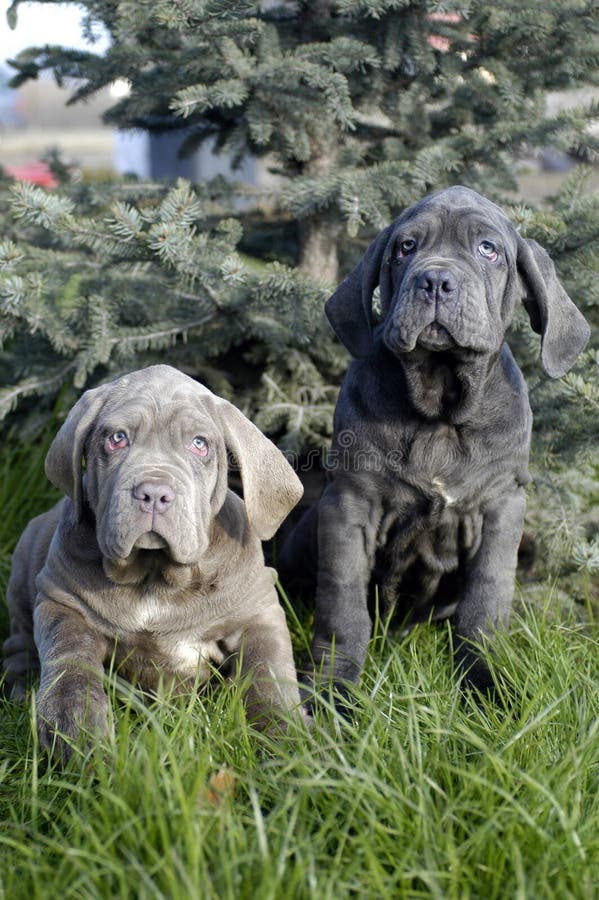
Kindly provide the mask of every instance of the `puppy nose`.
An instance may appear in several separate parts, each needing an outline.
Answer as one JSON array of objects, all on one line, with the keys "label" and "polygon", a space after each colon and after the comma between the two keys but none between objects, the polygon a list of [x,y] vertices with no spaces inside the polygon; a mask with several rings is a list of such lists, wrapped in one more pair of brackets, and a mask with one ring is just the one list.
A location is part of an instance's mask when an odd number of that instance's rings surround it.
[{"label": "puppy nose", "polygon": [[432,301],[443,301],[452,298],[458,290],[458,283],[456,278],[450,270],[442,269],[431,269],[425,271],[418,276],[416,283],[417,290],[423,294],[425,299]]},{"label": "puppy nose", "polygon": [[151,512],[164,513],[175,499],[175,492],[169,485],[147,481],[138,484],[134,489],[133,494],[134,498],[139,501],[140,508],[145,512]]}]

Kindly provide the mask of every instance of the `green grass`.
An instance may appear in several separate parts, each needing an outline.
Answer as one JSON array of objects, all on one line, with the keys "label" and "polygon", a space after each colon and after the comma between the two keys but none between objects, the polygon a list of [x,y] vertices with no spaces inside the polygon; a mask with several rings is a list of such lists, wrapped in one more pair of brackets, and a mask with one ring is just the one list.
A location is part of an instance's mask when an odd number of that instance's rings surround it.
[{"label": "green grass", "polygon": [[[450,663],[450,634],[446,627],[419,627],[404,638],[378,630],[349,723],[327,708],[320,709],[311,732],[291,723],[287,735],[275,739],[259,734],[244,720],[242,684],[224,685],[197,698],[168,698],[150,704],[117,677],[106,676],[116,734],[89,759],[75,757],[64,772],[46,763],[36,743],[29,708],[1,701],[0,800],[0,897],[14,898],[296,898],[393,897],[486,898],[595,898],[599,881],[599,662],[597,622],[578,623],[571,612],[556,613],[548,590],[545,609],[528,606],[513,620],[511,637],[498,640],[495,662],[501,673],[507,707],[459,701]],[[41,473],[42,444],[0,453],[0,502],[4,511],[0,591],[4,587],[15,531],[51,498]],[[215,806],[206,798],[208,780],[223,767],[235,775],[235,790]],[[299,647],[308,639],[302,623],[293,622],[294,639]]]}]

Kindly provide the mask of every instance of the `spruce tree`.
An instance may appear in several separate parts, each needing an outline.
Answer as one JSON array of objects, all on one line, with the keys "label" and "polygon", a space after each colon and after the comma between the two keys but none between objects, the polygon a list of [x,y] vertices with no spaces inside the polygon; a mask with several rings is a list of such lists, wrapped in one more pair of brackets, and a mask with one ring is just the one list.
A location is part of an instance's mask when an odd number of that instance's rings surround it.
[{"label": "spruce tree", "polygon": [[[181,179],[175,186],[130,182],[115,184],[64,184],[60,193],[0,179],[0,218],[4,237],[0,243],[0,420],[29,396],[54,395],[65,382],[82,389],[93,374],[95,379],[161,358],[190,372],[255,416],[270,397],[272,401],[263,412],[292,452],[328,433],[335,388],[343,363],[343,352],[325,339],[326,328],[321,311],[326,293],[321,285],[279,263],[248,266],[235,250],[242,230],[236,218],[221,216],[231,191],[221,179],[194,187]],[[315,407],[328,395],[327,413]],[[315,409],[304,419],[304,403]]]},{"label": "spruce tree", "polygon": [[[321,0],[277,3],[222,0],[140,0],[116,3],[111,0],[84,0],[89,32],[98,20],[108,29],[113,43],[103,55],[54,47],[35,48],[20,55],[14,85],[50,69],[58,80],[79,79],[71,101],[80,101],[119,78],[128,80],[132,90],[106,113],[106,121],[123,128],[186,129],[186,153],[210,138],[237,162],[247,154],[267,156],[285,183],[277,202],[298,222],[297,257],[301,270],[334,283],[338,277],[338,244],[367,225],[380,229],[399,210],[432,188],[460,182],[492,195],[515,188],[514,158],[526,148],[548,145],[590,153],[598,144],[584,132],[585,116],[596,114],[596,108],[548,118],[545,108],[545,91],[596,79],[599,52],[597,4],[580,0],[538,0],[525,4],[509,0],[491,3],[420,0]],[[20,0],[14,0],[9,16],[14,21]]]},{"label": "spruce tree", "polygon": [[[4,238],[0,246],[1,413],[29,394],[54,394],[65,381],[79,387],[134,365],[165,357],[232,398],[284,447],[304,454],[327,443],[337,386],[348,358],[331,337],[321,312],[328,288],[355,263],[371,236],[423,193],[454,183],[465,183],[503,204],[524,234],[538,239],[552,253],[569,292],[592,323],[597,326],[599,202],[588,190],[588,172],[577,170],[558,199],[539,211],[514,200],[518,159],[549,145],[593,164],[599,143],[589,128],[597,103],[548,116],[546,91],[597,82],[599,10],[587,0],[476,3],[376,0],[258,3],[223,0],[83,0],[89,33],[101,21],[113,39],[104,55],[55,47],[32,48],[15,59],[15,86],[47,69],[72,86],[74,104],[121,77],[132,89],[105,114],[109,124],[153,130],[181,130],[188,153],[210,138],[236,162],[248,154],[262,156],[281,177],[281,189],[267,198],[269,212],[235,205],[235,184],[163,185],[128,182],[106,185],[65,183],[55,194],[3,181],[0,202]],[[546,382],[537,369],[538,343],[522,320],[517,321],[512,339],[530,382],[537,423],[536,491],[530,510],[536,533],[555,550],[552,558],[591,575],[599,570],[599,552],[591,506],[597,497],[597,358],[590,349],[574,372],[557,385]],[[268,231],[268,265],[246,260],[238,250],[256,246],[259,231]],[[16,22],[19,0],[15,0],[8,17]]]}]

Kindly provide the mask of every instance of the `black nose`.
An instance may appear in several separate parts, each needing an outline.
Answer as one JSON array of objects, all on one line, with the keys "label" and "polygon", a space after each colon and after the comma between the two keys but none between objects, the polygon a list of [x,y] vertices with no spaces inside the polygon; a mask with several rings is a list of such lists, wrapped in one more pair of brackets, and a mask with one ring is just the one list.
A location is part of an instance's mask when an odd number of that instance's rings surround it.
[{"label": "black nose", "polygon": [[416,288],[423,298],[429,301],[444,301],[450,299],[454,299],[457,294],[458,288],[458,283],[456,278],[450,270],[442,269],[431,269],[423,272],[417,277],[416,284]]},{"label": "black nose", "polygon": [[163,513],[175,499],[175,492],[169,485],[147,481],[138,484],[134,489],[133,494],[134,498],[139,501],[140,508],[145,512],[152,512]]}]

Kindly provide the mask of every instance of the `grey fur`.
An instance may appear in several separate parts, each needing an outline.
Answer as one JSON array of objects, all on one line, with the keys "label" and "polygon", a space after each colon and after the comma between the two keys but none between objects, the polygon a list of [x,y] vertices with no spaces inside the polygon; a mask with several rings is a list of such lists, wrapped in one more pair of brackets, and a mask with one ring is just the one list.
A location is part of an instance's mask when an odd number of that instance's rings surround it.
[{"label": "grey fur", "polygon": [[[469,684],[481,689],[491,688],[491,674],[472,646],[508,621],[518,552],[523,525],[532,416],[526,386],[504,337],[518,301],[525,302],[533,328],[541,334],[541,362],[549,376],[558,377],[568,370],[588,341],[589,327],[560,284],[549,256],[536,242],[522,238],[499,207],[468,188],[454,187],[423,198],[384,230],[326,304],[326,313],[336,334],[355,357],[342,386],[335,414],[331,474],[321,499],[305,515],[284,546],[279,563],[281,578],[290,590],[315,590],[314,664],[339,685],[360,678],[371,630],[367,590],[375,583],[385,615],[393,609],[406,624],[454,614],[458,660]],[[372,299],[379,284],[382,315],[373,327]]]},{"label": "grey fur", "polygon": [[[248,696],[250,713],[263,725],[272,711],[297,708],[299,697],[289,634],[274,584],[275,571],[265,567],[260,540],[270,537],[302,495],[301,483],[279,450],[231,404],[170,366],[153,366],[86,392],[73,408],[51,446],[46,459],[47,476],[69,496],[27,526],[16,549],[7,593],[12,630],[4,645],[5,680],[14,697],[24,697],[30,673],[42,668],[36,708],[41,745],[56,748],[64,758],[71,752],[66,738],[76,739],[82,726],[104,733],[107,728],[107,702],[102,679],[104,663],[113,656],[120,671],[148,690],[171,680],[185,690],[208,677],[212,666],[239,659],[242,672],[252,675]],[[233,452],[241,468],[244,502],[227,488],[227,451]],[[112,450],[108,437],[119,432],[128,434],[129,446]],[[208,441],[208,454],[201,458],[191,449],[196,435]]]}]

